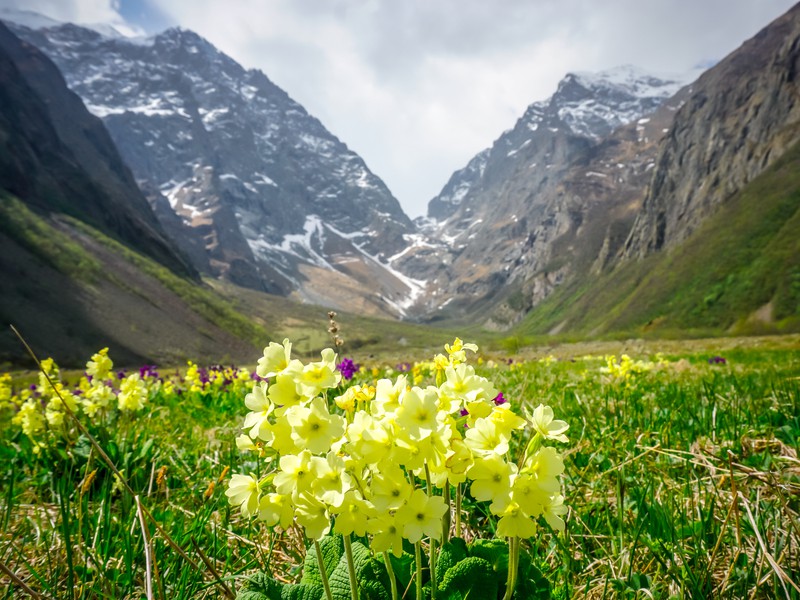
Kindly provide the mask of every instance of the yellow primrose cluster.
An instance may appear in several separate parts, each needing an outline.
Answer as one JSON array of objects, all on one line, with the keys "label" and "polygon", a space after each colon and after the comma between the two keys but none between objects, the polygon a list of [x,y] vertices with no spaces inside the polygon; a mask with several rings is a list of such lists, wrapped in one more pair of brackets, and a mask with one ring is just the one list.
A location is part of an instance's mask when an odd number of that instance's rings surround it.
[{"label": "yellow primrose cluster", "polygon": [[68,425],[67,413],[71,411],[75,416],[81,412],[92,418],[102,411],[115,407],[122,412],[139,410],[144,407],[151,393],[155,392],[160,384],[158,380],[141,377],[139,373],[134,373],[122,379],[118,393],[111,385],[113,362],[108,355],[108,348],[103,348],[91,357],[86,366],[85,375],[79,381],[75,390],[69,389],[62,381],[59,367],[51,357],[42,361],[38,384],[24,390],[17,395],[11,395],[10,376],[5,374],[0,381],[0,398],[5,398],[16,407],[17,411],[12,420],[34,443],[34,451],[38,452],[41,447],[40,437],[47,432],[62,432]]},{"label": "yellow primrose cluster", "polygon": [[183,383],[188,391],[200,393],[215,391],[223,388],[234,393],[242,393],[247,391],[251,384],[251,372],[244,368],[213,366],[204,368],[191,361],[187,361],[188,366]]},{"label": "yellow primrose cluster", "polygon": [[600,368],[600,372],[608,374],[613,378],[622,380],[628,379],[633,375],[644,373],[653,369],[657,365],[651,361],[633,360],[628,354],[623,354],[618,362],[616,355],[611,355],[605,356],[606,366]]},{"label": "yellow primrose cluster", "polygon": [[[239,507],[245,516],[255,515],[270,526],[289,527],[296,521],[311,539],[319,539],[333,529],[341,535],[369,536],[374,552],[390,551],[400,556],[404,539],[416,544],[424,537],[440,540],[448,532],[451,485],[459,492],[468,483],[473,498],[489,502],[491,512],[499,517],[497,534],[506,537],[531,537],[536,533],[539,516],[556,529],[563,530],[565,508],[559,478],[564,469],[562,457],[547,441],[566,442],[567,423],[555,419],[551,408],[541,405],[524,418],[515,413],[490,382],[467,364],[466,351],[477,352],[477,346],[456,340],[431,362],[437,384],[422,388],[411,384],[408,375],[379,380],[373,385],[355,385],[342,390],[333,349],[322,350],[320,361],[307,364],[291,357],[291,342],[270,343],[258,363],[257,375],[270,380],[257,383],[244,399],[248,410],[237,445],[240,449],[258,452],[268,466],[266,475],[233,474],[226,494],[231,504]],[[512,434],[527,429],[531,438],[518,464],[509,457]]]}]

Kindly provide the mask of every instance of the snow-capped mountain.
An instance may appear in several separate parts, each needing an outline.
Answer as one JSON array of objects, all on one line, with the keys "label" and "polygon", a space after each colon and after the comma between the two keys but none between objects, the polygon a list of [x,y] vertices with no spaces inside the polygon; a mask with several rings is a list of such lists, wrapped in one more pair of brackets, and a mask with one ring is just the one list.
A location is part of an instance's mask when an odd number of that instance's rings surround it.
[{"label": "snow-capped mountain", "polygon": [[297,296],[329,306],[356,308],[370,313],[402,314],[422,285],[393,270],[386,260],[404,249],[414,227],[384,183],[368,169],[364,161],[260,71],[247,70],[193,32],[175,28],[145,39],[106,34],[71,24],[40,23],[28,15],[27,26],[10,24],[17,35],[44,51],[59,67],[70,86],[84,101],[89,111],[102,119],[166,229],[200,270],[253,288]]},{"label": "snow-capped mountain", "polygon": [[[531,103],[512,129],[505,132],[492,146],[476,155],[465,168],[454,173],[439,195],[429,201],[428,216],[441,222],[475,189],[494,179],[492,171],[506,171],[509,163],[522,161],[530,152],[530,144],[539,145],[559,133],[598,141],[620,126],[630,123],[653,111],[682,87],[699,76],[700,71],[674,76],[655,77],[630,64],[594,73],[580,72],[567,74],[558,85],[556,92],[547,100]],[[488,166],[490,172],[483,177]]]},{"label": "snow-capped mountain", "polygon": [[[649,117],[697,74],[692,73],[682,77],[655,77],[628,65],[597,73],[571,73],[566,76],[549,99],[531,104],[513,128],[503,133],[492,146],[475,156],[464,169],[455,172],[438,196],[431,200],[422,231],[428,233],[396,258],[394,264],[412,276],[430,282],[420,310],[437,312],[447,305],[449,311],[469,310],[484,301],[495,303],[518,291],[526,300],[519,303],[525,310],[548,293],[566,277],[564,265],[574,266],[574,259],[565,255],[576,249],[563,244],[568,231],[587,230],[588,213],[598,195],[591,188],[613,189],[612,202],[631,201],[632,193],[626,186],[639,190],[652,164],[651,147],[664,134],[676,105],[651,124]],[[603,230],[593,237],[592,243],[601,244],[609,221],[601,217]],[[627,128],[619,140],[612,135]],[[611,204],[606,206],[608,214],[614,214]]]}]

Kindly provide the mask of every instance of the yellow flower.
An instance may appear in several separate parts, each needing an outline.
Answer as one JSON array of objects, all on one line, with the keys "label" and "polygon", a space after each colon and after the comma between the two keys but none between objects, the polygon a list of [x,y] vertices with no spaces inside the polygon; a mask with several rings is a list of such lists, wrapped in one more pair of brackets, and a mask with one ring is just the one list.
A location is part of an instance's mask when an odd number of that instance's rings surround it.
[{"label": "yellow flower", "polygon": [[332,388],[338,385],[341,380],[341,374],[336,368],[336,355],[331,348],[327,348],[322,351],[322,360],[318,362],[310,363],[304,367],[296,380],[300,393],[308,397],[313,397],[320,393],[322,390]]},{"label": "yellow flower", "polygon": [[243,516],[248,517],[255,514],[259,506],[259,502],[260,488],[258,479],[253,475],[234,474],[230,480],[228,488],[225,493],[231,505],[240,507]]},{"label": "yellow flower", "polygon": [[525,539],[533,537],[536,533],[537,528],[535,522],[524,513],[517,503],[512,502],[506,506],[498,523],[497,528],[497,535],[500,537],[517,537]]},{"label": "yellow flower", "polygon": [[323,398],[317,397],[307,406],[292,406],[285,413],[286,422],[291,426],[293,442],[300,448],[306,448],[315,454],[320,454],[329,450],[335,441],[342,437],[345,429],[345,419],[339,415],[329,413],[327,405]]},{"label": "yellow flower", "polygon": [[541,404],[534,410],[531,423],[536,432],[546,439],[551,439],[563,442],[568,442],[568,437],[563,433],[568,430],[569,426],[565,421],[559,420],[554,420],[554,413],[551,407]]},{"label": "yellow flower", "polygon": [[528,473],[532,475],[540,489],[551,493],[555,493],[559,492],[561,488],[558,476],[562,474],[564,470],[563,460],[554,448],[550,447],[542,447],[534,454],[527,459],[525,464],[522,469],[522,473]]},{"label": "yellow flower", "polygon": [[388,511],[397,509],[404,504],[407,498],[411,495],[413,488],[406,478],[403,470],[395,466],[385,465],[381,468],[376,470],[372,477],[370,489],[370,500],[377,510],[382,513]]},{"label": "yellow flower", "polygon": [[473,466],[468,470],[467,475],[472,481],[471,488],[471,494],[478,501],[491,501],[496,504],[504,506],[509,502],[511,487],[511,478],[517,468],[511,463],[506,463],[502,456],[495,454],[490,454],[485,457],[476,457]]},{"label": "yellow flower", "polygon": [[456,337],[452,345],[446,344],[443,346],[449,355],[449,361],[451,365],[457,365],[466,362],[466,350],[470,350],[473,352],[478,352],[478,346],[472,343],[463,343],[461,339]]},{"label": "yellow flower", "polygon": [[258,376],[264,378],[270,378],[281,372],[288,367],[291,359],[291,353],[292,343],[285,338],[282,345],[272,342],[264,348],[263,355],[258,361],[256,371]]},{"label": "yellow flower", "polygon": [[308,450],[303,450],[299,455],[283,455],[279,461],[280,470],[275,476],[273,481],[276,491],[281,494],[301,493],[310,490],[312,485],[320,470],[320,462],[325,463],[324,459],[312,456]]},{"label": "yellow flower", "polygon": [[337,533],[347,536],[353,533],[360,537],[366,535],[369,519],[376,514],[375,508],[370,503],[363,499],[359,493],[351,490],[347,492],[340,506],[334,509],[335,517],[334,528]]},{"label": "yellow flower", "polygon": [[316,479],[312,482],[312,490],[315,496],[330,507],[337,507],[341,505],[347,492],[351,489],[353,480],[351,476],[345,469],[345,460],[333,452],[328,452],[325,461],[318,462],[319,468]]},{"label": "yellow flower", "polygon": [[509,446],[510,436],[499,428],[494,422],[488,419],[478,418],[473,426],[466,431],[464,442],[476,455],[485,456],[492,453],[499,455],[505,455],[509,450]]},{"label": "yellow flower", "polygon": [[107,347],[102,349],[97,353],[92,356],[86,367],[86,374],[90,376],[94,379],[106,379],[110,373],[113,367],[113,362],[108,356],[109,349]]},{"label": "yellow flower", "polygon": [[565,498],[559,494],[552,497],[549,503],[545,505],[543,515],[547,523],[555,530],[562,532],[565,530],[565,524],[561,516],[562,515],[568,513],[568,508],[563,503]]},{"label": "yellow flower", "polygon": [[285,410],[289,407],[300,404],[308,400],[308,398],[299,393],[295,374],[290,372],[284,372],[279,374],[275,377],[275,381],[268,389],[268,396],[270,400],[277,408],[275,411],[276,415],[280,416],[284,414]]},{"label": "yellow flower", "polygon": [[16,415],[11,419],[13,423],[19,425],[25,435],[31,438],[44,431],[45,423],[45,419],[41,412],[37,402],[32,399],[30,399],[21,405],[19,410]]},{"label": "yellow flower", "polygon": [[307,493],[294,494],[293,498],[295,505],[295,517],[297,521],[305,530],[306,535],[310,538],[318,540],[325,536],[330,530],[330,518],[325,504],[318,499],[313,494]]},{"label": "yellow flower", "polygon": [[438,396],[436,388],[430,387],[425,390],[415,387],[402,395],[400,406],[396,413],[396,423],[411,440],[420,441],[430,436],[432,432],[439,427],[438,417]]},{"label": "yellow flower", "polygon": [[258,507],[258,516],[259,520],[265,521],[267,525],[271,527],[279,524],[285,530],[292,526],[294,518],[294,507],[290,495],[285,495],[274,493],[270,493],[260,499]]},{"label": "yellow flower", "polygon": [[134,411],[142,409],[147,399],[147,389],[144,382],[141,379],[138,373],[133,373],[125,378],[120,385],[120,392],[118,396],[118,407],[120,411]]},{"label": "yellow flower", "polygon": [[260,384],[255,385],[251,393],[247,394],[245,398],[245,404],[252,411],[247,414],[243,425],[243,429],[250,429],[249,434],[252,439],[258,438],[266,442],[272,441],[273,435],[270,423],[268,419],[274,407],[272,403],[266,396],[265,391],[267,386],[265,381]]},{"label": "yellow flower", "polygon": [[392,436],[384,424],[363,411],[359,411],[354,415],[353,422],[347,427],[348,450],[354,456],[368,464],[377,464],[389,455],[394,445]]},{"label": "yellow flower", "polygon": [[400,375],[393,384],[390,379],[381,379],[376,383],[374,400],[371,405],[371,410],[373,414],[394,413],[399,408],[400,396],[406,389],[408,384],[406,375]]},{"label": "yellow flower", "polygon": [[400,558],[403,553],[403,526],[397,522],[394,514],[387,512],[379,512],[377,516],[369,520],[368,525],[368,532],[373,535],[370,545],[371,549],[377,553],[391,551],[395,557]]},{"label": "yellow flower", "polygon": [[441,496],[428,496],[422,489],[416,489],[406,503],[397,510],[396,517],[396,523],[401,524],[403,528],[403,537],[414,543],[420,541],[424,535],[439,540],[442,533],[442,517],[448,508]]}]

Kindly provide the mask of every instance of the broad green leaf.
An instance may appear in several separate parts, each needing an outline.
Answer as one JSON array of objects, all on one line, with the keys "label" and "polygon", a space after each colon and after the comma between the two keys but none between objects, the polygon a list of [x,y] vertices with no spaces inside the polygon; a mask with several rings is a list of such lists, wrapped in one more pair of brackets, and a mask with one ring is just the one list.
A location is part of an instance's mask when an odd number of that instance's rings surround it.
[{"label": "broad green leaf", "polygon": [[324,588],[310,584],[282,584],[263,572],[259,572],[245,580],[241,590],[237,593],[236,600],[324,600]]},{"label": "broad green leaf", "polygon": [[[325,567],[325,570],[329,577],[338,564],[341,558],[344,554],[343,543],[341,536],[331,535],[323,538],[319,543]],[[315,546],[313,544],[309,546],[304,563],[303,574],[300,583],[322,586],[322,580],[320,576],[319,565],[317,558]]]},{"label": "broad green leaf", "polygon": [[[383,564],[373,558],[368,548],[359,542],[352,542],[353,561],[360,592],[360,597],[364,600],[390,600],[391,596],[388,575]],[[351,600],[349,573],[346,554],[342,554],[338,564],[329,577],[332,595],[335,600]]]},{"label": "broad green leaf", "polygon": [[498,589],[497,576],[490,562],[480,557],[470,556],[458,562],[447,571],[439,586],[443,596],[447,594],[451,596],[453,591],[459,592],[463,598],[469,598],[477,600],[492,599],[496,598]]},{"label": "broad green leaf", "polygon": [[437,581],[441,582],[447,571],[454,565],[468,556],[468,552],[466,542],[461,538],[453,538],[441,547],[436,560],[436,569]]},{"label": "broad green leaf", "polygon": [[506,541],[496,539],[479,539],[474,541],[469,547],[470,555],[482,558],[490,563],[498,581],[505,582],[508,576],[508,545]]}]

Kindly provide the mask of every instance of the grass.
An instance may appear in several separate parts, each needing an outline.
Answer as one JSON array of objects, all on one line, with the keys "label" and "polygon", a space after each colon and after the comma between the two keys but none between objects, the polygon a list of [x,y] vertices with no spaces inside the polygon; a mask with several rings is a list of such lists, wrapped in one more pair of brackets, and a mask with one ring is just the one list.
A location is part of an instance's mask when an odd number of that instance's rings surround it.
[{"label": "grass", "polygon": [[[529,546],[536,566],[548,578],[554,598],[800,598],[800,516],[800,461],[800,347],[795,338],[785,344],[680,350],[680,344],[665,344],[667,364],[619,380],[602,373],[603,357],[584,356],[585,347],[553,348],[559,361],[515,360],[510,366],[498,356],[478,368],[518,407],[548,404],[571,425],[569,444],[565,446],[565,499],[570,508],[565,535],[536,538]],[[231,590],[239,589],[242,575],[271,568],[283,581],[297,581],[305,543],[294,529],[279,537],[230,509],[223,493],[228,471],[258,470],[260,462],[246,462],[233,443],[244,413],[243,388],[221,386],[203,391],[155,394],[143,413],[87,425],[150,511],[193,563],[182,557],[150,526],[146,543],[134,500],[115,485],[115,478],[81,434],[58,440],[36,455],[28,438],[9,422],[12,412],[6,408],[1,417],[0,471],[0,562],[37,593],[53,599],[144,597],[146,582],[152,581],[154,598],[219,598],[224,592],[202,560],[204,556]],[[465,505],[469,536],[490,537],[495,525],[483,503]],[[0,598],[17,597],[21,588],[6,575],[0,575]],[[725,365],[707,362],[723,352]],[[356,351],[347,353],[367,364],[368,359]],[[394,361],[424,358],[397,354]],[[153,553],[148,575],[147,548]]]}]

